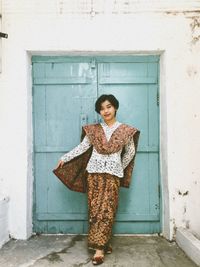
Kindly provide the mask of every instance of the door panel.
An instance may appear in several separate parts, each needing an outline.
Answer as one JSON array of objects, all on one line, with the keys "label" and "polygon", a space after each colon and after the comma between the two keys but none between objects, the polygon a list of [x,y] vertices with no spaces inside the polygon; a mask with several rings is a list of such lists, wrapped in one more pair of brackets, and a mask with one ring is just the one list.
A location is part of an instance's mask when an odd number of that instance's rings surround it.
[{"label": "door panel", "polygon": [[158,85],[158,57],[103,57],[99,56],[93,57],[39,57],[35,56],[32,58],[33,64],[33,99],[34,121],[34,152],[35,156],[34,165],[35,174],[33,219],[35,232],[46,233],[88,233],[87,195],[69,190],[55,176],[52,171],[61,155],[70,150],[80,143],[81,125],[102,121],[100,116],[95,111],[94,107],[97,97],[104,93],[113,94],[119,99],[120,105],[117,114],[117,120],[132,125],[140,129],[141,133],[131,185],[129,189],[120,188],[120,197],[119,206],[113,231],[117,233],[149,233],[160,232],[159,163],[159,111],[157,103]]},{"label": "door panel", "polygon": [[120,102],[117,114],[117,119],[122,122],[135,126],[141,130],[135,166],[130,188],[121,188],[120,193],[120,198],[118,212],[116,218],[117,223],[114,228],[114,232],[120,233],[126,229],[128,220],[132,222],[128,227],[127,231],[134,233],[140,232],[140,221],[146,222],[146,231],[149,232],[152,224],[154,224],[154,231],[160,231],[159,192],[158,151],[159,152],[158,143],[158,116],[157,93],[158,89],[157,80],[157,68],[155,63],[135,63],[105,62],[98,65],[98,74],[99,80],[98,95],[109,93],[115,95]]},{"label": "door panel", "polygon": [[62,63],[56,64],[52,63],[42,64],[35,63],[33,67],[34,86],[33,90],[34,100],[34,131],[35,169],[36,173],[35,178],[35,212],[34,219],[36,231],[45,232],[83,232],[83,224],[86,219],[87,209],[86,195],[81,193],[74,192],[65,187],[53,174],[52,170],[57,163],[60,156],[73,148],[80,142],[81,126],[87,123],[92,123],[96,115],[93,107],[96,96],[96,87],[94,84],[96,72],[90,69],[90,62],[86,63],[71,62],[69,63]]}]

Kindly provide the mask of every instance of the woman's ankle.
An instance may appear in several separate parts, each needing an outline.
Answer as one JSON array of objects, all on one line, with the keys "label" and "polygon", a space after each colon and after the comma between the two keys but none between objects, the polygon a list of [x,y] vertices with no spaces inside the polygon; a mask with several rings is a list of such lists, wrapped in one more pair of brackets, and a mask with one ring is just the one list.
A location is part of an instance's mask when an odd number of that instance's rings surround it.
[{"label": "woman's ankle", "polygon": [[104,254],[104,250],[96,249],[95,254],[101,255],[99,254]]}]

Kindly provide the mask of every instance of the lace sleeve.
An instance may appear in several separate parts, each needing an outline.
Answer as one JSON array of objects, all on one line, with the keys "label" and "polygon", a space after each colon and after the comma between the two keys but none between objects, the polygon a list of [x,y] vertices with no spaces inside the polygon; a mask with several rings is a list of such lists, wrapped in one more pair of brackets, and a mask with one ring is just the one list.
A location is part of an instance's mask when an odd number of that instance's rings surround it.
[{"label": "lace sleeve", "polygon": [[132,159],[135,153],[135,147],[133,139],[131,137],[131,139],[125,147],[125,152],[122,159],[122,166],[124,170],[128,165]]},{"label": "lace sleeve", "polygon": [[80,155],[84,153],[84,152],[88,150],[91,145],[91,143],[90,143],[88,138],[86,134],[85,136],[81,143],[74,148],[70,151],[62,156],[60,159],[61,160],[65,162],[69,161],[75,157]]}]

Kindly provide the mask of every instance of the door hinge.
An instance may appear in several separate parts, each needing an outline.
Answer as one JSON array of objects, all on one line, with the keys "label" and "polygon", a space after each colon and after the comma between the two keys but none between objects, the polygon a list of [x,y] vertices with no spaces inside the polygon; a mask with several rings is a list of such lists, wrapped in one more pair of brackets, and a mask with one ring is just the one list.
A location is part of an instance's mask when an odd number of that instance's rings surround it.
[{"label": "door hinge", "polygon": [[160,203],[159,205],[160,201],[160,184],[158,184],[158,203],[155,204],[155,208],[156,210],[160,208]]},{"label": "door hinge", "polygon": [[94,69],[95,67],[96,69],[96,60],[97,59],[93,58],[90,63],[90,67]]},{"label": "door hinge", "polygon": [[159,93],[157,91],[157,106],[159,106],[160,98],[159,97]]},{"label": "door hinge", "polygon": [[8,38],[8,34],[6,33],[0,32],[0,38]]},{"label": "door hinge", "polygon": [[157,105],[159,105],[159,93],[157,91]]}]

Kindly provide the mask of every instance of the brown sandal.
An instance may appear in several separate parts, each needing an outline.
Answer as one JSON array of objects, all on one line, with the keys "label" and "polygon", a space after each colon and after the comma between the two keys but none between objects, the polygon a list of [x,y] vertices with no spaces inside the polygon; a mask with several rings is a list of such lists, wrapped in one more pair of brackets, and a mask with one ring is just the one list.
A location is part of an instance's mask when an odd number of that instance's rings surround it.
[{"label": "brown sandal", "polygon": [[92,257],[92,261],[93,265],[99,265],[103,263],[104,261],[104,255],[100,255],[102,256],[94,256]]}]

